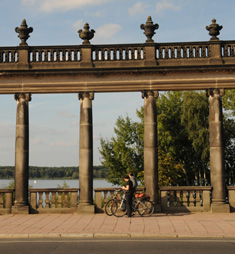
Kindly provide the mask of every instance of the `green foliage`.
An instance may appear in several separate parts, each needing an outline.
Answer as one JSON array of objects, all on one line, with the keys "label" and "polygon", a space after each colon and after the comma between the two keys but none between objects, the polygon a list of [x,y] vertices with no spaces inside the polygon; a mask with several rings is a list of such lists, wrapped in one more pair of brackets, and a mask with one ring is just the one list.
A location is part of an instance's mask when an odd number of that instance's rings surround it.
[{"label": "green foliage", "polygon": [[235,115],[235,89],[230,89],[232,90],[225,90],[225,94],[222,98],[223,104],[224,109],[228,111],[231,111],[231,113],[234,117]]},{"label": "green foliage", "polygon": [[102,164],[104,167],[109,169],[107,176],[107,180],[112,183],[122,185],[124,184],[123,178],[129,171],[133,171],[136,176],[138,172],[143,171],[143,138],[140,134],[142,129],[141,123],[134,122],[127,116],[126,118],[118,117],[114,131],[117,137],[112,137],[111,141],[101,138],[101,147],[99,150],[101,155],[103,159]]}]

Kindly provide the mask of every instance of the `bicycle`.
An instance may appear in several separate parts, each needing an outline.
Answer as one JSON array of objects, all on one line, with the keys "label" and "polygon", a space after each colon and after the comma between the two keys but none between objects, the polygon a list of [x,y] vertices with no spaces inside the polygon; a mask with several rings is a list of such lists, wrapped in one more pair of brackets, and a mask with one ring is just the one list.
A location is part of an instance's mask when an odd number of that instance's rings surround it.
[{"label": "bicycle", "polygon": [[[154,207],[153,203],[149,200],[148,201],[149,196],[148,195],[146,200],[145,197],[145,195],[143,198],[139,197],[136,196],[132,202],[132,210],[135,214],[136,210],[140,216],[145,217],[150,216],[152,215],[154,211]],[[127,214],[127,212],[123,205],[125,201],[125,196],[121,196],[123,197],[120,199],[113,200],[111,207],[110,206],[112,214],[117,217],[121,217]]]},{"label": "bicycle", "polygon": [[[122,190],[118,189],[114,189],[115,194],[116,193],[114,197],[108,201],[105,205],[105,212],[108,216],[112,216],[113,214],[112,209],[111,209],[115,201],[116,202],[118,200],[120,200],[119,194],[118,193]],[[125,200],[125,198],[123,195],[121,199]]]}]

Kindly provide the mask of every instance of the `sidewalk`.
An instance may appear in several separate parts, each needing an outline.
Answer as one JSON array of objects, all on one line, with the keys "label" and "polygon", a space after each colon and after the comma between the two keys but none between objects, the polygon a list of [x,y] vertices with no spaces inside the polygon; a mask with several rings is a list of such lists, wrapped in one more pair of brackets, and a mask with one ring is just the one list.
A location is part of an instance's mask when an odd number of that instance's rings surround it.
[{"label": "sidewalk", "polygon": [[77,214],[55,214],[21,215],[0,215],[0,238],[58,238],[62,237],[75,238],[87,238],[110,237],[126,237],[130,238],[145,237],[198,237],[202,238],[206,237],[235,238],[235,213],[227,214],[192,213],[190,214],[173,214],[169,215],[163,214],[155,214],[150,217],[145,218],[138,216],[130,218],[123,217],[119,218],[112,216],[108,216],[104,214],[85,215]]}]

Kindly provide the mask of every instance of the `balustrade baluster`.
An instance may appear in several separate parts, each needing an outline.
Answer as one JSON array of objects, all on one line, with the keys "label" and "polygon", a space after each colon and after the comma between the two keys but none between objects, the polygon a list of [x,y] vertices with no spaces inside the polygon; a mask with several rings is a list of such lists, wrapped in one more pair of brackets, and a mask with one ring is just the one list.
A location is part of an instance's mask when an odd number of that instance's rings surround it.
[{"label": "balustrade baluster", "polygon": [[130,49],[131,54],[131,58],[132,60],[136,59],[135,54],[136,50],[133,48]]},{"label": "balustrade baluster", "polygon": [[68,191],[65,191],[64,194],[64,203],[63,207],[66,208],[68,208],[68,202],[69,204],[68,197]]},{"label": "balustrade baluster", "polygon": [[42,62],[42,52],[41,49],[38,53],[38,62]]},{"label": "balustrade baluster", "polygon": [[174,47],[170,48],[172,47],[169,48],[169,53],[168,57],[172,59],[176,58],[175,53],[175,48]]},{"label": "balustrade baluster", "polygon": [[194,191],[188,191],[189,195],[189,207],[194,207],[194,200],[195,202],[194,195]]},{"label": "balustrade baluster", "polygon": [[58,191],[58,197],[57,204],[57,208],[62,208],[62,191]]},{"label": "balustrade baluster", "polygon": [[198,58],[200,57],[199,51],[199,47],[197,45],[195,48],[195,57]]},{"label": "balustrade baluster", "polygon": [[234,57],[234,45],[231,45],[231,56]]},{"label": "balustrade baluster", "polygon": [[115,47],[113,50],[113,59],[114,61],[117,60],[117,49]]},{"label": "balustrade baluster", "polygon": [[4,193],[0,193],[0,208],[4,208]]},{"label": "balustrade baluster", "polygon": [[201,57],[204,58],[206,57],[206,48],[202,46],[201,49]]},{"label": "balustrade baluster", "polygon": [[44,62],[48,62],[48,51],[47,50],[43,50],[44,54]]},{"label": "balustrade baluster", "polygon": [[196,207],[200,207],[201,205],[201,191],[200,190],[196,190],[195,193],[196,193],[196,197],[195,201],[197,201],[195,203]]},{"label": "balustrade baluster", "polygon": [[67,53],[68,53],[68,57],[67,61],[69,61],[70,63],[71,59],[71,50],[68,50]]},{"label": "balustrade baluster", "polygon": [[177,48],[177,58],[180,59],[181,57],[181,47],[179,45]]},{"label": "balustrade baluster", "polygon": [[170,52],[170,48],[168,47],[166,47],[165,50],[165,59],[169,59]]},{"label": "balustrade baluster", "polygon": [[108,199],[107,194],[108,196],[108,191],[104,191],[104,203],[107,203]]},{"label": "balustrade baluster", "polygon": [[8,63],[9,61],[9,52],[7,50],[5,53],[5,62]]},{"label": "balustrade baluster", "polygon": [[180,191],[176,191],[176,205],[177,207],[181,206],[182,202],[181,197],[181,191],[179,190]]},{"label": "balustrade baluster", "polygon": [[169,207],[170,207],[174,206],[175,196],[175,191],[170,191],[169,194],[169,200],[168,198],[169,202]]},{"label": "balustrade baluster", "polygon": [[161,47],[158,49],[159,59],[163,59],[163,51]]},{"label": "balustrade baluster", "polygon": [[49,193],[47,190],[45,193],[46,198],[45,201],[45,208],[49,208],[50,206]]},{"label": "balustrade baluster", "polygon": [[188,205],[188,192],[184,190],[183,189],[182,202],[183,206],[187,207]]},{"label": "balustrade baluster", "polygon": [[38,207],[40,208],[43,208],[43,192],[39,192],[39,198],[38,205],[39,203]]},{"label": "balustrade baluster", "polygon": [[56,208],[56,192],[52,191],[51,194],[51,208]]},{"label": "balustrade baluster", "polygon": [[112,199],[114,195],[114,192],[110,190],[109,194],[110,192],[110,199]]}]

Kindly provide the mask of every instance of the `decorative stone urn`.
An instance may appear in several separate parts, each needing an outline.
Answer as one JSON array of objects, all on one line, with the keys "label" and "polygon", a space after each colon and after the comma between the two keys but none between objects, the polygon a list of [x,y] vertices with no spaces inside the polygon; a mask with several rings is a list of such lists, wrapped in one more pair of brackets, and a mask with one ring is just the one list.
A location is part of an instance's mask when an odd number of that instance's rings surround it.
[{"label": "decorative stone urn", "polygon": [[222,26],[221,26],[216,23],[216,19],[212,19],[212,24],[208,26],[206,26],[206,28],[209,32],[209,35],[213,37],[210,39],[211,41],[215,40],[219,40],[219,38],[217,37],[220,33],[219,31],[224,27]]},{"label": "decorative stone urn", "polygon": [[84,39],[83,44],[88,45],[90,44],[89,40],[91,40],[94,36],[95,30],[91,29],[90,31],[90,27],[88,23],[85,23],[83,29],[85,30],[80,29],[79,31],[78,29],[79,36],[83,41]]},{"label": "decorative stone urn", "polygon": [[25,19],[23,19],[23,20],[20,27],[16,27],[15,29],[16,33],[19,33],[19,36],[18,36],[21,40],[20,46],[26,46],[28,45],[26,41],[27,41],[27,40],[30,36],[29,37],[29,33],[32,33],[33,32],[33,28],[31,27],[28,28],[27,24]]},{"label": "decorative stone urn", "polygon": [[140,28],[145,31],[144,34],[145,34],[147,38],[146,43],[150,43],[155,41],[152,40],[153,35],[155,34],[155,30],[159,28],[159,25],[157,24],[153,24],[151,17],[150,15],[147,20],[145,25],[143,24],[141,24]]}]

